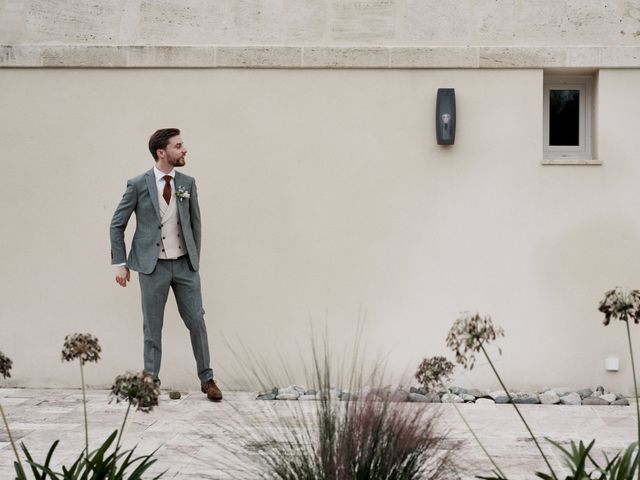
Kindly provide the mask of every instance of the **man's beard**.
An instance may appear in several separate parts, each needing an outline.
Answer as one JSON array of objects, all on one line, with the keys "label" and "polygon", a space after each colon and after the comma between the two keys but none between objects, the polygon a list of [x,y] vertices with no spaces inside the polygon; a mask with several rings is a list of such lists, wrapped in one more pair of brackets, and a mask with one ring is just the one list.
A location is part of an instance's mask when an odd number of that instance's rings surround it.
[{"label": "man's beard", "polygon": [[181,157],[171,162],[172,166],[175,167],[181,167],[185,165],[186,163],[184,157]]}]

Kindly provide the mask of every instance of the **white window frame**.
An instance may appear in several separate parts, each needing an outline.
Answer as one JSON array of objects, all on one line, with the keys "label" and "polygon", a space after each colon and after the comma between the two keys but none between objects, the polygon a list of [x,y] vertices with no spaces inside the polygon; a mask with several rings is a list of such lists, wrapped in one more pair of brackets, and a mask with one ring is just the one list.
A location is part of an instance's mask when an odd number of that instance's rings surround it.
[{"label": "white window frame", "polygon": [[[543,164],[598,164],[602,163],[592,158],[592,91],[593,79],[589,76],[548,76],[544,78],[543,113]],[[579,146],[549,146],[549,112],[550,90],[576,90],[580,91],[579,116]]]}]

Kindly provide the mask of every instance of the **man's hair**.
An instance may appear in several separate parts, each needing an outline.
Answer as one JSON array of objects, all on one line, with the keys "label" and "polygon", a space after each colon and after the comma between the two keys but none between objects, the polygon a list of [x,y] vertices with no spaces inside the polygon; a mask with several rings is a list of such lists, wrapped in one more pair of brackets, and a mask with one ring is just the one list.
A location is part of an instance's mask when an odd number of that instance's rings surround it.
[{"label": "man's hair", "polygon": [[152,134],[149,140],[149,149],[156,162],[158,160],[157,151],[159,149],[165,149],[169,143],[170,138],[180,134],[180,130],[176,128],[169,128],[165,129],[160,129]]}]

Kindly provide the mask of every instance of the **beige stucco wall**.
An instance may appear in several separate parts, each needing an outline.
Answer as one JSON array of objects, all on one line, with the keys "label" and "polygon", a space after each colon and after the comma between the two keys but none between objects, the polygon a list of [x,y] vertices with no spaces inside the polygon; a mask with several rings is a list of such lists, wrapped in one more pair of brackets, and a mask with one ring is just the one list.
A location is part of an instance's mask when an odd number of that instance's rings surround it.
[{"label": "beige stucco wall", "polygon": [[[491,314],[507,333],[499,366],[513,387],[604,385],[630,394],[632,386],[623,325],[602,326],[597,304],[605,290],[617,284],[639,287],[640,241],[637,140],[640,70],[601,70],[597,84],[597,156],[602,166],[542,166],[542,70],[273,70],[1,69],[0,74],[0,150],[2,154],[3,199],[0,206],[3,221],[0,348],[16,362],[11,384],[25,386],[77,386],[77,366],[60,363],[59,353],[65,333],[88,330],[99,337],[104,348],[103,361],[87,370],[90,385],[108,385],[118,372],[141,366],[142,331],[137,277],[124,291],[115,284],[109,260],[108,224],[128,178],[153,166],[145,145],[149,135],[157,127],[180,126],[189,151],[186,172],[197,177],[204,225],[202,280],[215,369],[223,382],[238,380],[237,360],[225,345],[225,338],[275,362],[277,351],[295,371],[299,348],[308,348],[310,324],[320,329],[326,320],[334,352],[352,343],[359,317],[364,317],[364,341],[370,353],[385,352],[391,373],[412,372],[422,356],[447,353],[443,338],[459,311],[469,309]],[[166,386],[193,388],[197,383],[187,335],[171,299],[166,314],[162,379]],[[437,87],[456,87],[459,117],[456,145],[443,148],[435,144],[433,112]],[[486,366],[456,380],[482,387],[496,385]],[[621,358],[620,373],[604,372],[604,357],[613,354]],[[640,345],[637,326],[633,340]]]},{"label": "beige stucco wall", "polygon": [[476,45],[494,46],[533,45],[539,46],[638,45],[640,34],[640,4],[634,0],[461,0],[449,2],[429,0],[217,0],[114,0],[107,2],[94,2],[87,0],[1,0],[0,5],[1,44],[204,45],[361,45],[459,46]]}]

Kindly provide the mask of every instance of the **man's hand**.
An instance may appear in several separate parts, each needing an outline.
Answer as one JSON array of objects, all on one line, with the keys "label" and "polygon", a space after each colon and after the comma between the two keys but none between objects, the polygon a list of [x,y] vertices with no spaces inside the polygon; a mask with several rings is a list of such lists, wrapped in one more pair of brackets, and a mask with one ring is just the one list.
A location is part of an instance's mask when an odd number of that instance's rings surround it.
[{"label": "man's hand", "polygon": [[128,281],[130,281],[130,270],[125,266],[118,266],[120,267],[116,267],[116,274],[115,279],[117,283],[123,287],[126,287]]}]

